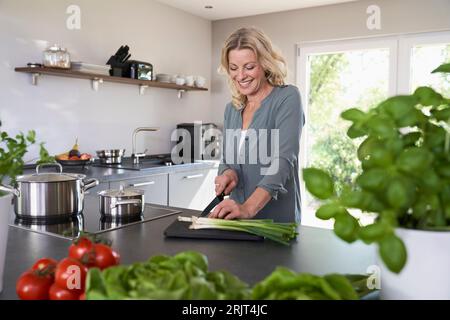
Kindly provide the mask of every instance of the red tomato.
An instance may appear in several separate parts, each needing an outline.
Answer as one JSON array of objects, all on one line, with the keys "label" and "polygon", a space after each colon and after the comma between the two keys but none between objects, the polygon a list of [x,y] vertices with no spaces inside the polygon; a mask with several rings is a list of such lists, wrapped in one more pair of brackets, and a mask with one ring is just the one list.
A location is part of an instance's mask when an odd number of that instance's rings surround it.
[{"label": "red tomato", "polygon": [[92,244],[91,240],[85,237],[81,237],[80,239],[76,240],[76,242],[72,243],[69,249],[69,257],[78,260],[87,266],[93,266],[95,263],[95,255],[93,243]]},{"label": "red tomato", "polygon": [[22,274],[19,278],[16,284],[16,292],[19,298],[23,300],[47,300],[49,297],[49,289],[52,285],[53,281],[52,277],[48,275],[43,276],[38,274],[40,272],[29,270]]},{"label": "red tomato", "polygon": [[69,290],[59,287],[56,283],[50,286],[49,293],[50,300],[79,300],[80,294],[81,293],[71,290]]},{"label": "red tomato", "polygon": [[115,265],[119,265],[120,263],[120,254],[117,252],[113,250],[112,249],[112,253],[115,259]]},{"label": "red tomato", "polygon": [[113,253],[113,250],[109,246],[99,243],[98,244],[94,244],[95,258],[95,266],[101,269],[102,270],[108,267],[116,265],[116,258]]},{"label": "red tomato", "polygon": [[83,290],[84,291],[87,268],[80,262],[72,258],[63,258],[58,264],[56,268],[55,275],[55,283],[61,288],[77,292],[79,296]]},{"label": "red tomato", "polygon": [[57,264],[59,262],[54,259],[50,258],[42,258],[38,260],[37,260],[31,268],[31,270],[46,273],[53,275]]}]

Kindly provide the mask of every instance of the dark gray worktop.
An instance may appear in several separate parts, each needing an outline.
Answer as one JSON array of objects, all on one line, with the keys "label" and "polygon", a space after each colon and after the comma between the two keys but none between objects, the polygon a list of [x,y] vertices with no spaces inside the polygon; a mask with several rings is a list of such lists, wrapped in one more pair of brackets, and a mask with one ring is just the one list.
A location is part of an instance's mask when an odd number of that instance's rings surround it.
[{"label": "dark gray worktop", "polygon": [[[210,270],[226,270],[231,272],[248,283],[253,284],[262,279],[274,270],[275,266],[286,266],[298,272],[308,272],[316,274],[322,274],[334,272],[343,273],[366,273],[369,266],[375,264],[375,247],[366,245],[360,242],[348,244],[337,238],[331,230],[300,226],[298,239],[289,246],[284,246],[268,241],[209,240],[165,238],[163,234],[165,228],[173,222],[177,215],[151,221],[104,233],[104,237],[113,241],[113,246],[121,255],[122,264],[128,264],[145,260],[154,255],[161,254],[172,255],[185,250],[194,250],[205,254],[208,258]],[[6,260],[4,280],[4,290],[0,295],[0,299],[17,299],[15,291],[15,284],[20,274],[30,267],[35,260],[44,257],[51,257],[55,259],[61,259],[66,256],[70,241],[10,227]],[[199,214],[195,211],[184,210],[183,215]]]},{"label": "dark gray worktop", "polygon": [[[91,165],[81,166],[63,166],[63,172],[85,174],[89,178],[94,178],[98,179],[100,183],[105,182],[137,178],[156,174],[173,173],[195,170],[210,169],[217,167],[217,163],[210,161],[197,162],[168,166],[163,165],[145,169],[146,170],[133,170],[99,167]],[[30,174],[35,173],[35,169],[26,169],[23,174]]]}]

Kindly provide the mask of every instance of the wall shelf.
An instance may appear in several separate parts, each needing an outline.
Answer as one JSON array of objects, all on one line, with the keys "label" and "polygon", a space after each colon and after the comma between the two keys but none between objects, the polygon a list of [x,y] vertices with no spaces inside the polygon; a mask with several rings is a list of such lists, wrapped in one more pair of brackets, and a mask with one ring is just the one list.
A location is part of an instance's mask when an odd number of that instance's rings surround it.
[{"label": "wall shelf", "polygon": [[73,70],[60,69],[44,67],[17,67],[14,71],[32,74],[31,75],[33,85],[37,85],[38,79],[41,75],[48,75],[72,78],[84,79],[91,80],[93,90],[98,91],[99,85],[104,82],[112,82],[139,86],[139,93],[143,95],[147,88],[161,88],[177,90],[178,92],[178,98],[181,98],[183,93],[189,91],[207,91],[207,88],[202,88],[177,84],[146,80],[130,79],[132,78],[115,77],[107,75],[77,71]]}]

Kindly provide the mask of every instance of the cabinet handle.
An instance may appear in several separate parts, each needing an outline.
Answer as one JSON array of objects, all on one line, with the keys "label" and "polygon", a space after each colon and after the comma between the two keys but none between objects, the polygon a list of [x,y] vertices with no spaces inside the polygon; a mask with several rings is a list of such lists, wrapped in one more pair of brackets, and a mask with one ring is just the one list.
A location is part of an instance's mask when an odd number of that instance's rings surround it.
[{"label": "cabinet handle", "polygon": [[182,177],[185,179],[191,179],[200,178],[204,176],[204,174],[197,174],[195,175],[190,175]]},{"label": "cabinet handle", "polygon": [[146,182],[140,183],[130,184],[130,186],[135,187],[144,186],[151,185],[155,184],[155,181],[148,181],[150,182]]}]

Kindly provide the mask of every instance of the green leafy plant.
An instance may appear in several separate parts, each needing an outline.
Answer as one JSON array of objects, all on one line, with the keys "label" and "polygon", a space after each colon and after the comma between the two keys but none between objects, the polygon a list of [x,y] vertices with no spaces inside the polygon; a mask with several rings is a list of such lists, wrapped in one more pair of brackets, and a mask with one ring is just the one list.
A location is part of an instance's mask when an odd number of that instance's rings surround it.
[{"label": "green leafy plant", "polygon": [[371,292],[367,287],[367,275],[348,275],[330,274],[322,276],[313,275],[308,273],[297,273],[284,267],[278,267],[272,273],[252,287],[231,273],[224,271],[208,271],[208,262],[207,257],[195,251],[185,251],[172,256],[160,255],[151,257],[148,261],[136,263],[126,266],[114,266],[101,271],[96,268],[90,269],[86,280],[86,296],[88,300],[109,299],[117,300],[126,299],[146,299],[183,300],[187,299],[202,300],[248,300],[252,299],[281,300],[295,299],[310,300],[349,300],[358,299]]},{"label": "green leafy plant", "polygon": [[[424,86],[416,89],[412,95],[402,95],[389,98],[367,112],[354,108],[348,109],[341,114],[341,118],[353,122],[346,134],[353,139],[362,137],[366,139],[359,145],[356,156],[361,164],[362,172],[355,178],[355,183],[343,185],[342,191],[338,193],[329,174],[317,168],[303,168],[303,177],[307,190],[314,196],[324,202],[316,212],[316,217],[326,220],[334,218],[334,231],[337,236],[350,243],[359,239],[368,244],[377,242],[382,260],[390,270],[397,273],[401,271],[406,262],[407,254],[404,243],[395,233],[395,228],[400,227],[431,230],[450,230],[450,99],[444,97],[430,87]],[[352,208],[378,214],[374,223],[364,226],[348,211]],[[432,72],[450,73],[450,64],[443,64]]]},{"label": "green leafy plant", "polygon": [[[11,184],[15,184],[17,176],[23,173],[24,163],[24,156],[27,152],[30,146],[36,143],[36,136],[34,130],[30,130],[27,134],[20,133],[13,137],[9,136],[7,132],[3,131],[0,131],[0,183],[3,183],[4,180],[9,179]],[[40,159],[37,163],[54,162],[54,158],[49,155],[48,151],[44,148],[44,143],[40,143]],[[0,197],[6,194],[0,190]]]}]

